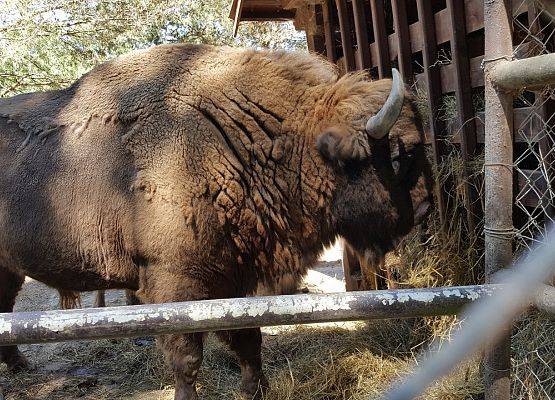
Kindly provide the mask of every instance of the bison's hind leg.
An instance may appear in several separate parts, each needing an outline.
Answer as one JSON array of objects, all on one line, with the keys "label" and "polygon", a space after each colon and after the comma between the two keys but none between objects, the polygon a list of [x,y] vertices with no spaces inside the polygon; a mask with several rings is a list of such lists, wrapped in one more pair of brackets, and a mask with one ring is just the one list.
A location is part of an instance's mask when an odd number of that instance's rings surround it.
[{"label": "bison's hind leg", "polygon": [[[135,291],[128,289],[125,290],[126,302],[127,305],[138,305],[142,303],[136,295]],[[95,303],[95,307],[106,307],[106,294],[105,290],[98,290],[96,293]]]},{"label": "bison's hind leg", "polygon": [[239,330],[221,331],[216,332],[217,336],[223,341],[237,354],[240,364],[242,380],[242,385],[241,389],[248,399],[261,399],[263,395],[267,390],[269,386],[268,382],[262,371],[261,352],[261,346],[262,340],[260,328],[252,328]]},{"label": "bison's hind leg", "polygon": [[[12,272],[0,266],[0,313],[8,313],[13,311],[16,297],[24,282],[24,276]],[[17,346],[13,345],[11,346],[0,346],[0,361],[6,363],[10,371],[15,372],[28,368],[28,364],[25,357],[19,350]]]},{"label": "bison's hind leg", "polygon": [[81,303],[81,297],[79,292],[61,289],[58,289],[60,299],[59,302],[60,308],[65,309],[71,309],[80,308],[82,304]]},{"label": "bison's hind leg", "polygon": [[138,305],[142,304],[140,299],[137,296],[135,291],[128,289],[126,289],[125,292],[126,300],[126,304],[129,305]]}]

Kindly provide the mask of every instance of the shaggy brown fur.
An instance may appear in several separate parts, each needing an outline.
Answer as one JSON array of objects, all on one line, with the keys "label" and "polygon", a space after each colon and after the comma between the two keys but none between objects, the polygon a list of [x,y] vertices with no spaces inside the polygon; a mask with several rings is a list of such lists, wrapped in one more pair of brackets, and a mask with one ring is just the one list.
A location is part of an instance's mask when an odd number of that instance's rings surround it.
[{"label": "shaggy brown fur", "polygon": [[[20,276],[27,275],[62,290],[78,291],[117,288],[135,289],[142,301],[153,303],[243,296],[254,292],[259,283],[269,286],[287,277],[294,282],[304,275],[323,247],[340,234],[358,251],[382,255],[412,228],[429,196],[426,181],[429,171],[421,143],[422,133],[409,100],[387,139],[370,140],[364,129],[367,118],[380,110],[392,87],[389,80],[369,82],[363,74],[338,77],[334,68],[320,58],[306,54],[181,45],[165,45],[124,56],[99,66],[65,90],[23,95],[0,101],[0,244],[0,272],[8,277],[1,280],[4,312],[12,311],[13,300],[20,286]],[[196,399],[194,384],[202,356],[202,335],[167,335],[159,340],[176,378],[176,399]],[[244,389],[250,396],[267,384],[260,367],[260,329],[250,329],[220,334],[240,358]],[[3,361],[22,363],[15,347],[2,350]]]}]

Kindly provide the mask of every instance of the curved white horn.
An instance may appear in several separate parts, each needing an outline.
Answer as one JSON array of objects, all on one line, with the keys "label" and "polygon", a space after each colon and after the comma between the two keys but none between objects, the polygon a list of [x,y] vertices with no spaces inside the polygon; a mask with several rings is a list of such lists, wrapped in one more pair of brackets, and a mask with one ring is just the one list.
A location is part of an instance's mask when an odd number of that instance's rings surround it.
[{"label": "curved white horn", "polygon": [[366,125],[366,131],[370,137],[377,139],[381,139],[387,135],[392,127],[399,117],[404,102],[405,92],[405,86],[398,70],[393,67],[392,72],[393,81],[390,93],[385,103],[378,113],[370,118],[369,119]]}]

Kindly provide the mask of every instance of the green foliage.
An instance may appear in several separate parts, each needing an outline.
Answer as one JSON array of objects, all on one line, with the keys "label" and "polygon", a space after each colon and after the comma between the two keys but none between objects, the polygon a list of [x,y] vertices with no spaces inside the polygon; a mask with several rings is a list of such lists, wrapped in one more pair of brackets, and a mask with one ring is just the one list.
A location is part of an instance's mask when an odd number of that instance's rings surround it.
[{"label": "green foliage", "polygon": [[181,1],[155,0],[4,0],[0,2],[0,97],[25,92],[58,88],[66,86],[97,64],[106,60],[135,49],[144,48],[156,44],[176,42],[203,43],[222,45],[279,48],[304,48],[304,38],[288,23],[242,23],[237,39],[232,37],[232,21],[228,18],[231,0],[187,0]]}]

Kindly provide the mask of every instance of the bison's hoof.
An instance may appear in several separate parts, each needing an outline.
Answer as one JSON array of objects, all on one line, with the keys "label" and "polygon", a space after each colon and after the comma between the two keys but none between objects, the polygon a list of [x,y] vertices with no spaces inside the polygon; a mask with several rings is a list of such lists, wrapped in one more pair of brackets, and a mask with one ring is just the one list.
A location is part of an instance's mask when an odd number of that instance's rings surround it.
[{"label": "bison's hoof", "polygon": [[267,392],[269,388],[269,384],[265,376],[261,376],[258,380],[250,380],[247,382],[243,381],[242,385],[241,390],[242,395],[248,400],[261,400]]},{"label": "bison's hoof", "polygon": [[182,385],[176,385],[174,400],[198,400],[198,396],[195,388],[194,385],[184,384]]},{"label": "bison's hoof", "polygon": [[25,356],[21,353],[18,350],[18,352],[8,359],[6,362],[8,370],[12,373],[16,373],[27,370],[29,369],[29,365],[27,360]]}]

